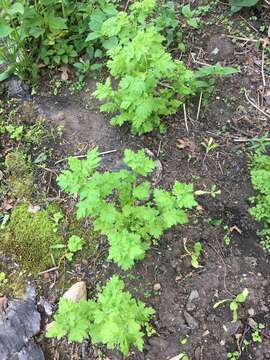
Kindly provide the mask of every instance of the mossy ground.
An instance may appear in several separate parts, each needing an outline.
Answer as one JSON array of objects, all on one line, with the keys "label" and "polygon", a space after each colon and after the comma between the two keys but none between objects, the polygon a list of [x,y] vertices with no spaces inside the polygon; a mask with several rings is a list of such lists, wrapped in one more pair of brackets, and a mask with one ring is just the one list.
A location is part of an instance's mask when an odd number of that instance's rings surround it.
[{"label": "mossy ground", "polygon": [[49,208],[33,213],[29,211],[29,205],[26,203],[22,203],[14,208],[11,215],[10,222],[1,236],[0,249],[14,258],[21,266],[25,270],[34,274],[40,271],[45,270],[49,267],[53,266],[52,260],[52,250],[56,262],[60,254],[56,249],[51,250],[51,246],[64,242],[63,236],[56,231],[54,222],[51,220],[52,210]]},{"label": "mossy ground", "polygon": [[5,158],[5,165],[7,178],[6,179],[6,183],[8,190],[12,196],[18,199],[30,199],[33,192],[34,187],[32,167],[26,155],[22,151],[16,150],[7,154]]}]

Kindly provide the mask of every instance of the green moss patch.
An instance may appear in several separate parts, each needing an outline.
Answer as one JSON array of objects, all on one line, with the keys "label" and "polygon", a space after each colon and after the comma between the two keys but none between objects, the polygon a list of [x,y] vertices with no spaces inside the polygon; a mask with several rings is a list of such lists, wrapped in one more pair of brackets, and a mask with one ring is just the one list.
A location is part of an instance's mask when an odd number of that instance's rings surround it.
[{"label": "green moss patch", "polygon": [[32,168],[26,156],[23,152],[19,151],[15,151],[8,153],[5,159],[5,164],[7,175],[7,185],[11,192],[13,197],[21,199],[30,199],[33,192],[34,187],[33,178]]},{"label": "green moss patch", "polygon": [[41,210],[36,213],[32,213],[28,211],[29,205],[24,203],[14,208],[12,212],[10,222],[5,231],[1,236],[0,243],[0,249],[6,253],[11,255],[21,265],[23,269],[29,272],[34,273],[44,270],[53,265],[51,257],[52,252],[56,261],[60,255],[56,249],[51,250],[51,246],[56,244],[63,243],[63,237],[56,232],[54,224],[51,218],[51,209]]}]

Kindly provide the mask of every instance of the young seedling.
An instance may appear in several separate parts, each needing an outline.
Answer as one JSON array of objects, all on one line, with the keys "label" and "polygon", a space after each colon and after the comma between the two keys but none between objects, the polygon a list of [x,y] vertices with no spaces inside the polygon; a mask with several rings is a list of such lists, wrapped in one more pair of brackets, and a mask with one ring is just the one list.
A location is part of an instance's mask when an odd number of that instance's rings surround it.
[{"label": "young seedling", "polygon": [[197,29],[199,26],[199,18],[196,17],[196,11],[190,9],[190,5],[188,4],[189,5],[184,5],[182,8],[182,13],[186,19],[188,25],[193,28]]},{"label": "young seedling", "polygon": [[54,230],[54,232],[57,232],[58,231],[58,227],[60,223],[60,222],[63,218],[63,214],[59,211],[59,212],[53,214]]},{"label": "young seedling", "polygon": [[4,272],[0,272],[0,284],[3,283],[1,284],[6,284],[8,280],[7,279],[6,274]]},{"label": "young seedling", "polygon": [[196,242],[193,247],[192,251],[189,250],[186,243],[187,241],[187,239],[184,239],[184,247],[186,254],[187,255],[191,257],[191,265],[196,269],[203,266],[200,265],[198,260],[201,254],[202,250],[202,246],[200,242]]},{"label": "young seedling", "polygon": [[237,312],[239,305],[245,302],[247,298],[249,293],[247,288],[246,287],[243,291],[238,294],[232,299],[224,299],[219,301],[214,304],[213,308],[215,309],[221,305],[226,302],[230,302],[230,309],[232,313],[233,322],[238,320],[238,314]]},{"label": "young seedling", "polygon": [[73,257],[74,256],[76,252],[80,251],[85,243],[85,241],[78,236],[74,235],[72,235],[69,239],[67,245],[61,244],[57,244],[50,247],[53,249],[63,249],[65,250],[63,255],[60,259],[58,267],[59,267],[61,262],[65,257],[68,261],[72,261]]},{"label": "young seedling", "polygon": [[253,342],[258,343],[262,343],[263,338],[262,336],[262,332],[265,328],[266,327],[265,324],[261,323],[258,323],[254,329],[253,329],[251,334]]},{"label": "young seedling", "polygon": [[207,140],[206,138],[204,142],[201,142],[201,144],[205,149],[205,155],[203,161],[204,162],[208,154],[212,151],[213,151],[219,147],[220,146],[216,143],[214,141],[212,137],[211,137]]},{"label": "young seedling", "polygon": [[237,351],[233,351],[235,352],[231,352],[227,353],[227,359],[230,360],[237,360],[239,359],[240,353]]},{"label": "young seedling", "polygon": [[219,195],[221,194],[221,190],[216,188],[218,187],[215,185],[217,184],[213,184],[210,190],[197,190],[195,191],[195,195],[199,196],[202,195],[207,195],[207,194],[214,198],[215,198]]}]

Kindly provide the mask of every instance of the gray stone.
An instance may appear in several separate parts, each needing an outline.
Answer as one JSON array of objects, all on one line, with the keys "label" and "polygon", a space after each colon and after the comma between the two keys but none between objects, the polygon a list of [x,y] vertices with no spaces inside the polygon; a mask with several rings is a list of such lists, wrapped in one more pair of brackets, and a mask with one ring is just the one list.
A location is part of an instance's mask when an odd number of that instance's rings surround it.
[{"label": "gray stone", "polygon": [[31,338],[40,331],[40,324],[41,318],[34,302],[31,298],[24,300],[14,300],[9,302],[6,312],[2,312],[0,315],[0,360],[9,360],[14,358],[16,360],[35,360],[44,359],[44,357],[36,356],[31,357],[31,349],[34,349],[33,352],[42,354],[41,350],[37,350],[39,346],[31,344]]},{"label": "gray stone", "polygon": [[232,42],[228,39],[219,35],[214,35],[214,36],[210,38],[207,48],[208,57],[212,60],[216,61],[220,61],[227,60],[233,57],[234,53],[234,46]]},{"label": "gray stone", "polygon": [[227,322],[227,323],[223,325],[223,328],[225,332],[228,336],[231,336],[235,334],[242,325],[241,321],[237,320],[239,321],[231,322]]},{"label": "gray stone", "polygon": [[186,305],[186,309],[189,311],[193,311],[196,307],[196,306],[193,301],[199,298],[199,292],[196,290],[192,290],[190,294]]},{"label": "gray stone", "polygon": [[189,327],[193,330],[198,328],[199,327],[199,323],[186,311],[184,311],[184,316],[185,320]]},{"label": "gray stone", "polygon": [[24,100],[30,100],[31,96],[30,91],[30,87],[17,77],[15,76],[13,76],[6,80],[4,84],[8,92],[10,97],[20,98]]}]

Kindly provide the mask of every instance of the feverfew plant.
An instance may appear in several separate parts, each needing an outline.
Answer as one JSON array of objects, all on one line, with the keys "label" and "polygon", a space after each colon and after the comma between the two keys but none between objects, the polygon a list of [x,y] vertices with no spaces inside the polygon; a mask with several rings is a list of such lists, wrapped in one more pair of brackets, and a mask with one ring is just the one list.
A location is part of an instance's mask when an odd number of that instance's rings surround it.
[{"label": "feverfew plant", "polygon": [[60,338],[67,336],[69,341],[76,341],[80,342],[90,337],[93,344],[99,343],[106,344],[109,349],[118,348],[124,355],[128,355],[130,346],[133,345],[141,351],[143,350],[143,335],[142,326],[150,326],[148,322],[155,311],[151,308],[146,306],[141,302],[134,299],[129,292],[124,292],[124,283],[118,276],[114,276],[107,283],[103,291],[99,293],[96,301],[92,300],[75,303],[69,300],[62,298],[59,303],[59,307],[58,312],[55,316],[55,320],[54,325],[47,331],[47,336]]},{"label": "feverfew plant", "polygon": [[109,258],[118,264],[124,270],[131,268],[136,260],[144,258],[146,250],[151,246],[151,240],[158,240],[165,231],[174,225],[188,223],[186,210],[198,205],[194,197],[193,185],[175,181],[171,193],[161,188],[152,188],[151,182],[145,179],[155,168],[155,162],[145,155],[143,150],[136,152],[126,149],[124,155],[124,162],[127,167],[117,172],[102,172],[96,171],[100,163],[100,159],[97,148],[89,151],[85,160],[79,160],[73,157],[68,159],[69,169],[62,172],[58,179],[58,184],[64,191],[78,196],[77,213],[78,218],[92,217],[95,230],[106,236],[109,243]]},{"label": "feverfew plant", "polygon": [[165,38],[157,32],[154,26],[149,26],[144,29],[139,29],[133,39],[110,50],[108,53],[111,58],[107,64],[111,74],[119,83],[114,90],[113,88],[111,78],[108,78],[104,84],[98,83],[97,88],[93,95],[99,99],[106,102],[100,107],[101,111],[112,113],[121,113],[110,120],[113,125],[121,125],[126,122],[130,123],[132,132],[138,135],[149,132],[157,127],[162,133],[165,129],[161,122],[160,116],[174,114],[180,105],[186,100],[187,96],[196,94],[198,80],[197,81],[193,72],[185,67],[183,62],[176,60],[174,61],[163,45]]}]

